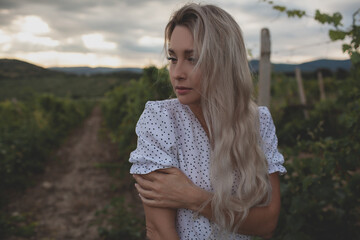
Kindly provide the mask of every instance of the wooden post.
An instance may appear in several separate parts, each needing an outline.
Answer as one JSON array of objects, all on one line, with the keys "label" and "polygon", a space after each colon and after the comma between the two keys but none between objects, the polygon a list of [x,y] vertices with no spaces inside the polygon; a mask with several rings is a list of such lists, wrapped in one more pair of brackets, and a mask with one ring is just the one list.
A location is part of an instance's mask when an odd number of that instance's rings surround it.
[{"label": "wooden post", "polygon": [[271,66],[270,57],[271,51],[270,34],[268,29],[267,28],[263,28],[262,30],[261,28],[261,50],[260,54],[259,71],[259,88],[258,101],[258,105],[270,107],[270,92],[271,70]]},{"label": "wooden post", "polygon": [[320,100],[322,101],[326,99],[326,97],[324,88],[324,84],[323,79],[322,72],[319,70],[317,73],[318,80],[320,93]]},{"label": "wooden post", "polygon": [[[306,107],[306,97],[305,92],[303,87],[303,83],[302,79],[301,72],[300,68],[296,67],[295,72],[297,82],[299,91],[300,101],[304,108],[305,107]],[[308,119],[309,117],[308,111],[305,109],[304,109],[304,113],[305,119]]]}]

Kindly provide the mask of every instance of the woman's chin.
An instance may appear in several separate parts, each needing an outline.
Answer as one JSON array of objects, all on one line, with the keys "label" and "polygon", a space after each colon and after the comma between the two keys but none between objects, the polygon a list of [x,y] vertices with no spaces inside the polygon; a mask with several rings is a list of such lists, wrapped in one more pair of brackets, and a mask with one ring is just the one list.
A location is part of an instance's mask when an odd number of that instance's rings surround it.
[{"label": "woman's chin", "polygon": [[200,101],[194,101],[190,99],[186,99],[178,96],[177,98],[181,104],[190,106],[197,106],[199,105],[200,107]]},{"label": "woman's chin", "polygon": [[180,96],[181,97],[178,96],[177,98],[181,104],[186,105],[190,105],[191,103],[192,102],[187,99],[184,99],[184,98]]}]

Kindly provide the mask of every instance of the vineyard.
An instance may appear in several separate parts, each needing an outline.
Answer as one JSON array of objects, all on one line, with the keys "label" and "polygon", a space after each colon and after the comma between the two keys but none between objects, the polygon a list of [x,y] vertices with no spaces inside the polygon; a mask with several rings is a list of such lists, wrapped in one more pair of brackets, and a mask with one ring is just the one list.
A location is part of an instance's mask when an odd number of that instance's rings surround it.
[{"label": "vineyard", "polygon": [[[62,145],[72,129],[78,127],[96,106],[100,106],[103,124],[99,134],[108,134],[117,147],[118,157],[113,162],[100,164],[99,168],[105,169],[117,184],[111,186],[116,193],[108,199],[108,204],[97,212],[95,221],[100,239],[144,239],[144,221],[139,203],[130,204],[127,197],[134,193],[133,181],[128,173],[129,169],[128,157],[131,151],[135,149],[137,138],[134,131],[136,123],[147,101],[166,99],[174,97],[168,78],[168,72],[166,68],[149,67],[144,69],[142,75],[104,75],[92,77],[68,75],[69,83],[64,80],[64,75],[34,76],[29,79],[18,76],[0,79],[1,88],[3,99],[0,103],[0,173],[2,177],[0,184],[0,238],[19,236],[30,239],[36,235],[37,222],[24,221],[25,216],[13,216],[5,208],[14,197],[20,198],[25,189],[38,184],[36,180],[44,171],[54,150]],[[278,227],[273,239],[360,239],[360,200],[359,196],[360,188],[360,81],[360,68],[355,63],[349,73],[342,74],[321,70],[326,93],[326,99],[321,99],[316,72],[303,74],[303,85],[307,99],[307,105],[301,103],[294,73],[285,74],[273,73],[271,77],[271,110],[277,130],[280,151],[284,154],[287,174],[281,177],[282,205]],[[254,84],[258,84],[257,74],[254,74]],[[17,84],[24,87],[20,92],[16,87]],[[304,117],[304,110],[309,114]]]},{"label": "vineyard", "polygon": [[[94,104],[89,101],[76,101],[69,99],[63,99],[57,98],[51,95],[37,95],[25,102],[20,102],[16,100],[0,102],[0,171],[2,178],[0,185],[0,208],[3,209],[9,201],[20,192],[33,184],[34,177],[43,172],[46,161],[52,150],[59,146],[68,134],[70,130],[79,125],[88,114]],[[0,214],[0,236],[5,236],[12,232],[12,219],[6,214]]]}]

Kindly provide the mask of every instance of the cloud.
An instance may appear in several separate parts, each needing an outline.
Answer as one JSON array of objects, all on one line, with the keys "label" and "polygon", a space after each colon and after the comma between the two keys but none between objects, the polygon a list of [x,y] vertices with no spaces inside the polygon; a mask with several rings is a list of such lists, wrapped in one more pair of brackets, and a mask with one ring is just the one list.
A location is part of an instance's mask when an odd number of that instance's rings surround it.
[{"label": "cloud", "polygon": [[99,33],[95,33],[91,34],[87,34],[82,36],[82,39],[85,46],[86,47],[89,49],[102,50],[114,50],[117,46],[117,44],[113,42],[107,41],[105,40],[103,35]]},{"label": "cloud", "polygon": [[[116,64],[128,65],[133,64],[162,63],[162,45],[164,28],[172,12],[188,1],[166,0],[83,0],[79,1],[69,0],[0,0],[0,57],[18,57],[29,58],[33,61],[37,59],[38,64],[47,64],[51,62],[58,65],[69,63],[68,58],[73,59],[77,57],[79,61],[88,64],[88,59],[93,61],[92,66],[96,63],[109,65],[112,58]],[[327,34],[328,27],[319,25],[310,19],[289,19],[284,15],[272,10],[271,6],[260,1],[248,0],[241,1],[235,0],[209,0],[208,3],[213,3],[227,10],[236,19],[243,30],[247,46],[253,50],[254,56],[258,55],[260,28],[269,27],[271,31],[273,52],[278,52],[278,57],[282,55],[281,50],[321,41],[328,41]],[[345,0],[340,3],[336,0],[328,0],[325,4],[310,0],[295,1],[291,0],[274,1],[292,8],[304,9],[312,14],[317,7],[329,12],[340,11],[345,11],[344,19],[351,19],[351,13],[358,4],[356,0]],[[324,56],[324,53],[313,48],[306,55],[298,51],[300,55]],[[292,58],[298,53],[294,51]],[[99,58],[91,57],[98,54]],[[56,61],[50,61],[52,56]],[[98,60],[102,58],[103,64]]]}]

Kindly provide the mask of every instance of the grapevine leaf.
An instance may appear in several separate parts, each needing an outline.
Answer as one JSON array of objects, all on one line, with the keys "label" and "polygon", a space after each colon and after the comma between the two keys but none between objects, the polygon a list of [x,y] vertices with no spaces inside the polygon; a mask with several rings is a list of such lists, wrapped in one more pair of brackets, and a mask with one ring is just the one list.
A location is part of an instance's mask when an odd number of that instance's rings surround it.
[{"label": "grapevine leaf", "polygon": [[331,16],[328,14],[321,13],[319,10],[316,10],[315,17],[314,16],[315,20],[316,20],[323,24],[327,23],[328,24],[334,25],[335,27],[342,26],[341,19],[342,21],[342,15],[338,12],[335,13]]},{"label": "grapevine leaf", "polygon": [[360,53],[354,51],[354,52],[351,53],[351,57],[350,57],[351,59],[351,63],[352,61],[353,65],[356,65],[360,63]]},{"label": "grapevine leaf", "polygon": [[344,53],[350,51],[352,47],[350,46],[352,45],[347,44],[343,44],[342,47],[342,49]]},{"label": "grapevine leaf", "polygon": [[287,13],[288,17],[296,17],[300,18],[304,16],[306,14],[305,11],[297,10],[289,10],[285,13]]},{"label": "grapevine leaf", "polygon": [[287,9],[285,8],[287,7],[276,5],[272,7],[274,8],[273,9],[277,10],[281,12],[283,12]]},{"label": "grapevine leaf", "polygon": [[338,40],[342,40],[346,37],[348,33],[343,31],[337,30],[329,30],[329,35],[331,40],[334,41]]}]

